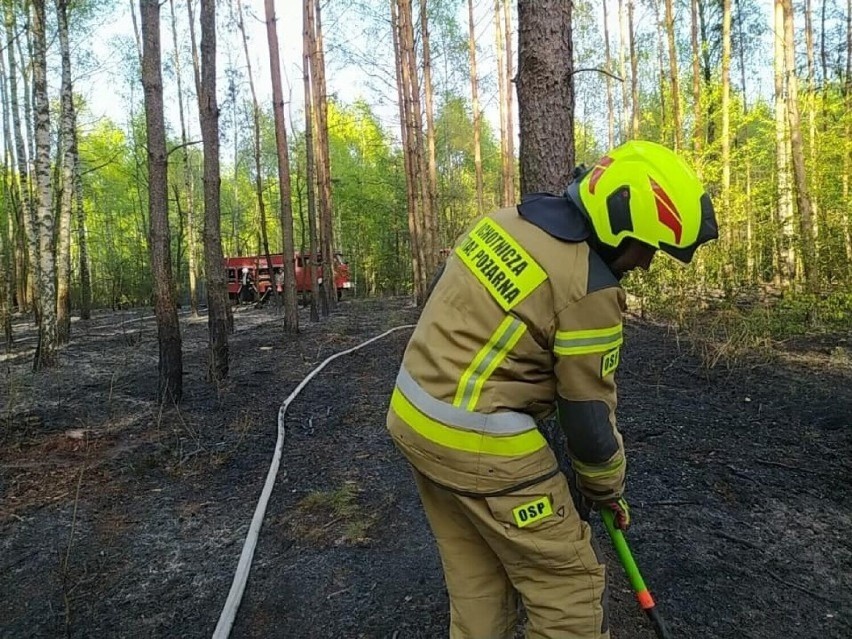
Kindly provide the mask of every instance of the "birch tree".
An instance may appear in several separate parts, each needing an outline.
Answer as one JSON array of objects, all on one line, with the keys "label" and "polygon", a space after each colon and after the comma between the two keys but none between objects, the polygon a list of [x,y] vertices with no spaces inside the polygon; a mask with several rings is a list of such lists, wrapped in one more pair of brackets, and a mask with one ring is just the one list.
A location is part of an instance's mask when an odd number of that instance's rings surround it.
[{"label": "birch tree", "polygon": [[55,282],[56,273],[54,251],[55,213],[52,206],[52,198],[50,142],[51,131],[49,102],[47,86],[47,74],[46,54],[47,46],[45,16],[45,0],[33,0],[31,25],[33,40],[32,74],[35,123],[35,156],[34,167],[36,183],[36,211],[38,246],[38,268],[37,273],[39,308],[39,321],[38,342],[34,362],[35,370],[57,365],[56,287]]},{"label": "birch tree", "polygon": [[71,321],[70,277],[71,273],[71,228],[75,181],[76,167],[78,161],[76,135],[76,118],[73,95],[68,27],[68,0],[56,0],[57,22],[61,61],[61,123],[62,173],[57,255],[57,339],[60,344],[67,342],[70,337]]},{"label": "birch tree", "polygon": [[[10,109],[17,161],[19,193],[21,239],[18,250],[27,258],[21,261],[21,266],[28,267],[19,269],[19,281],[18,298],[23,309],[38,303],[34,296],[35,282],[38,270],[38,242],[34,212],[34,200],[30,184],[29,158],[31,157],[24,132],[28,130],[27,121],[30,115],[29,101],[26,89],[26,79],[21,96],[18,84],[18,58],[15,54],[16,48],[17,20],[14,3],[5,1],[4,7],[6,34],[6,51],[8,64]],[[23,101],[24,122],[21,117],[22,107]]]}]

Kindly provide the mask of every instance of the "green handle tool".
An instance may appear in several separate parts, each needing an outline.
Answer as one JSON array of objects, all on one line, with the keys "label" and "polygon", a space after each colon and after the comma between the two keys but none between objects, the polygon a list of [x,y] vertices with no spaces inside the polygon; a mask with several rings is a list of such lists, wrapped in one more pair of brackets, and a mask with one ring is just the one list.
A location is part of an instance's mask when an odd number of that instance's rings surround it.
[{"label": "green handle tool", "polygon": [[631,552],[623,532],[615,526],[613,512],[606,508],[602,508],[600,512],[604,525],[608,532],[620,561],[626,573],[640,605],[650,620],[659,639],[673,639],[669,632],[657,608],[654,600],[647,587]]}]

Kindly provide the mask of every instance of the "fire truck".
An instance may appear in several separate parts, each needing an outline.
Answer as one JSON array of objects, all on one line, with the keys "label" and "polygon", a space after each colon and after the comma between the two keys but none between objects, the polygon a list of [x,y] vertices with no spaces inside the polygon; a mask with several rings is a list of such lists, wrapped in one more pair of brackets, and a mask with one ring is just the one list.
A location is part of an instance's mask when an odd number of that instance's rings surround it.
[{"label": "fire truck", "polygon": [[[253,302],[266,299],[268,291],[273,286],[275,291],[281,291],[283,282],[283,254],[270,254],[272,265],[271,276],[265,255],[225,257],[225,265],[229,298],[233,301]],[[303,254],[296,252],[294,257],[295,275],[297,293],[304,295],[311,294],[311,276],[314,263],[310,254]],[[338,299],[342,298],[343,292],[353,288],[349,272],[349,268],[341,253],[335,253],[333,270],[335,287]],[[321,286],[325,286],[326,270],[322,263],[322,257],[318,255],[318,281]]]}]

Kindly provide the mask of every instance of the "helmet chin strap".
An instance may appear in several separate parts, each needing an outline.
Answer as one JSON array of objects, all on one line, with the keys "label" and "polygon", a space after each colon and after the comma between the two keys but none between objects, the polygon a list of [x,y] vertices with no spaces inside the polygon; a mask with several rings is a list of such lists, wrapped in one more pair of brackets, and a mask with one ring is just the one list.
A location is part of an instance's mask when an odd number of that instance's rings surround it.
[{"label": "helmet chin strap", "polygon": [[611,269],[612,265],[627,249],[629,245],[628,240],[623,240],[616,248],[602,243],[593,233],[588,239],[589,245],[598,255],[610,269],[615,277],[620,280],[624,274]]}]

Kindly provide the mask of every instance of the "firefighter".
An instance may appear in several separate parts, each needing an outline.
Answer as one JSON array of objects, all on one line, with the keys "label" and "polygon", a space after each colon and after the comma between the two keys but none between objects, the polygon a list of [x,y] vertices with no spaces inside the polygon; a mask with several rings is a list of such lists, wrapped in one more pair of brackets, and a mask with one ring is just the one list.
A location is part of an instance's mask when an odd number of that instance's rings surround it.
[{"label": "firefighter", "polygon": [[631,141],[612,150],[587,171],[581,168],[563,195],[530,194],[517,207],[503,208],[478,219],[458,241],[431,293],[403,357],[387,418],[389,434],[412,466],[421,500],[439,549],[450,601],[450,638],[455,639],[495,639],[514,637],[518,595],[527,611],[527,637],[593,639],[609,637],[605,567],[593,548],[591,527],[578,513],[568,483],[537,425],[555,411],[567,444],[567,452],[580,494],[595,507],[612,509],[619,527],[626,528],[631,517],[624,496],[626,462],[621,436],[615,424],[616,390],[614,375],[621,357],[624,294],[618,280],[634,267],[648,269],[657,249],[689,264],[697,247],[718,236],[712,203],[692,168],[670,150],[651,142]]},{"label": "firefighter", "polygon": [[252,274],[249,268],[244,266],[241,271],[241,284],[237,294],[238,303],[247,303],[251,302],[256,298],[257,292]]}]

